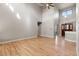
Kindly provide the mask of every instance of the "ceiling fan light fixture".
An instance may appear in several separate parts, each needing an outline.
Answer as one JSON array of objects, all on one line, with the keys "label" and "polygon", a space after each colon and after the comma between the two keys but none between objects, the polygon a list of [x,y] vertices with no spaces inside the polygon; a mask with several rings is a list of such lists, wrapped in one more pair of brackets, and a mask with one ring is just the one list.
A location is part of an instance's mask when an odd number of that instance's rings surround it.
[{"label": "ceiling fan light fixture", "polygon": [[47,8],[49,5],[50,4],[46,4]]}]

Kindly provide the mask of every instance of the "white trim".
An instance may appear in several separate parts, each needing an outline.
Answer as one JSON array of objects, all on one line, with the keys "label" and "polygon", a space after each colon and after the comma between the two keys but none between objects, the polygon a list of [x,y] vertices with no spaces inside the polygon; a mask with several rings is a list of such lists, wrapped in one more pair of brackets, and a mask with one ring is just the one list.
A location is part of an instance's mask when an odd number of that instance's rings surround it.
[{"label": "white trim", "polygon": [[73,42],[77,42],[74,40],[70,40],[72,39],[65,38],[65,40]]},{"label": "white trim", "polygon": [[37,38],[37,36],[33,36],[31,37],[21,38],[19,39],[11,40],[3,42],[0,42],[0,44],[5,44],[6,43],[18,41],[28,39]]}]

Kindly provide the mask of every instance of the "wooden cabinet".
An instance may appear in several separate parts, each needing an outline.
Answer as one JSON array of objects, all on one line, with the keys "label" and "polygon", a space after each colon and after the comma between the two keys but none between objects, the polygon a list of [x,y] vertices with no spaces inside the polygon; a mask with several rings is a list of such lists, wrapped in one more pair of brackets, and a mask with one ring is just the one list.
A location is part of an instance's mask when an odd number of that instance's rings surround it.
[{"label": "wooden cabinet", "polygon": [[64,23],[66,24],[61,24],[61,35],[64,36],[65,36],[65,31],[73,31],[73,23]]}]

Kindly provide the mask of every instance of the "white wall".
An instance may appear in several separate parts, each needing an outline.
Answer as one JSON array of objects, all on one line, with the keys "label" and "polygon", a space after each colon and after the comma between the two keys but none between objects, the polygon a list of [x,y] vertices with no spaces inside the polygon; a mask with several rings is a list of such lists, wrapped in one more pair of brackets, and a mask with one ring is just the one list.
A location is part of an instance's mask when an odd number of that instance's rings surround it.
[{"label": "white wall", "polygon": [[49,37],[54,38],[54,35],[55,31],[54,33],[55,28],[54,24],[55,24],[57,23],[53,23],[57,20],[58,20],[58,14],[59,16],[58,11],[59,10],[53,7],[49,8],[51,9],[43,9],[42,19],[41,30],[41,36]]},{"label": "white wall", "polygon": [[[69,23],[73,23],[73,32],[77,33],[76,32],[76,6],[74,5],[69,7],[68,7],[60,10],[59,14],[60,24],[60,28],[59,26],[60,30],[59,28],[60,32],[59,31],[60,35],[61,37],[61,24]],[[62,16],[62,12],[66,10],[69,10],[72,9],[72,15],[71,15],[67,17],[66,18]],[[75,34],[70,35],[69,33],[68,35],[66,34],[65,36],[66,40],[73,41],[74,41],[75,43],[76,39],[71,39],[67,37],[66,36],[69,36],[67,35],[72,36],[75,38],[77,37],[73,35]],[[71,32],[70,31],[70,33],[71,33]]]},{"label": "white wall", "polygon": [[77,54],[79,57],[79,3],[77,3],[76,6],[76,46]]},{"label": "white wall", "polygon": [[[62,9],[61,9],[59,13],[60,25],[61,26],[61,24],[67,23],[71,23],[72,21],[73,25],[73,30],[76,31],[76,6],[74,4],[73,6]],[[67,17],[66,18],[62,16],[62,12],[66,10],[69,10],[72,9],[72,15],[71,15]],[[61,28],[62,27],[60,27],[60,28]]]},{"label": "white wall", "polygon": [[[37,36],[37,29],[38,31],[37,22],[39,20],[41,20],[41,8],[40,10],[39,6],[37,6],[34,4],[18,4],[14,3],[16,4],[10,4],[9,6],[4,4],[0,4],[0,42],[5,41],[14,40],[12,39],[26,38],[33,37]],[[19,20],[16,16],[17,13],[19,13],[20,18]],[[14,10],[12,13],[13,8]],[[8,7],[11,6],[10,8]]]}]

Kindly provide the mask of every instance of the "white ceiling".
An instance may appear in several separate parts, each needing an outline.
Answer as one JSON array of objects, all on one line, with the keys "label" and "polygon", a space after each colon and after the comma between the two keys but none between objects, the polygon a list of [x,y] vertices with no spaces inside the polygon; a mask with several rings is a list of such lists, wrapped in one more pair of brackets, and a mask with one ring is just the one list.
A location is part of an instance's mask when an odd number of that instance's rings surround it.
[{"label": "white ceiling", "polygon": [[74,5],[76,4],[74,3],[55,3],[55,5],[58,9],[62,9],[73,6]]}]

